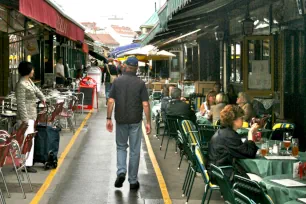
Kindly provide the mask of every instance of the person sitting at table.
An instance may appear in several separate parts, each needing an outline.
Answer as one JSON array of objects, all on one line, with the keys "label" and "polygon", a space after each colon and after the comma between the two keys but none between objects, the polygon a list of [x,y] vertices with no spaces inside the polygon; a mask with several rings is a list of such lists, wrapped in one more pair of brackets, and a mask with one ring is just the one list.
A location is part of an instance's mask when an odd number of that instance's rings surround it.
[{"label": "person sitting at table", "polygon": [[163,97],[161,101],[161,113],[163,121],[165,121],[166,117],[166,112],[167,106],[171,100],[170,94],[173,88],[175,88],[175,85],[171,84],[167,85],[164,85],[163,92]]},{"label": "person sitting at table", "polygon": [[244,115],[243,120],[246,122],[250,122],[253,117],[255,116],[254,113],[253,107],[250,100],[249,96],[244,92],[240,92],[238,95],[237,102],[236,102],[244,111]]},{"label": "person sitting at table", "polygon": [[[28,123],[28,128],[25,133],[25,136],[30,133],[34,133],[34,122],[37,117],[37,108],[36,99],[39,98],[44,105],[46,100],[42,92],[35,86],[31,79],[34,74],[34,68],[31,62],[24,61],[19,64],[18,69],[19,73],[21,77],[18,82],[16,86],[17,111],[17,122],[19,125],[23,122]],[[34,137],[33,140],[33,144],[27,160],[26,161],[26,167],[28,172],[34,173],[38,172],[33,168],[32,169],[33,164],[34,144]]]},{"label": "person sitting at table", "polygon": [[235,162],[236,159],[255,158],[258,148],[252,140],[252,135],[259,129],[257,124],[252,125],[248,133],[248,139],[242,142],[240,135],[236,131],[242,127],[243,121],[244,112],[240,106],[234,105],[228,105],[220,112],[221,126],[225,127],[217,131],[213,136],[210,141],[208,149],[208,159],[207,168],[209,172],[211,163],[217,166],[233,166],[236,172],[232,168],[224,169],[224,174],[232,181],[234,174],[238,174],[242,176],[247,176],[243,171],[239,171],[239,169]]},{"label": "person sitting at table", "polygon": [[181,100],[181,93],[182,93],[181,89],[177,88],[172,88],[171,93],[171,100],[167,106],[166,113],[167,115],[176,116],[180,116],[185,118],[183,119],[187,119],[190,120],[194,122],[196,121],[196,116],[194,112],[193,110],[192,112],[190,105]]},{"label": "person sitting at table", "polygon": [[216,100],[216,105],[211,106],[211,109],[209,115],[209,119],[213,121],[213,125],[214,124],[220,119],[220,113],[224,107],[228,104],[228,100],[227,95],[226,95],[223,93],[219,93],[218,95],[217,93]]},{"label": "person sitting at table", "polygon": [[234,86],[231,84],[227,86],[227,96],[229,100],[229,104],[231,104],[235,105],[237,100],[237,95],[235,91]]},{"label": "person sitting at table", "polygon": [[204,117],[204,118],[208,119],[209,117],[208,118],[211,108],[212,105],[215,105],[216,93],[215,91],[210,91],[206,96],[206,101],[201,105],[199,115]]},{"label": "person sitting at table", "polygon": [[216,92],[216,94],[222,93],[221,92],[221,88],[222,86],[220,82],[216,82],[213,86],[213,87],[212,91]]}]

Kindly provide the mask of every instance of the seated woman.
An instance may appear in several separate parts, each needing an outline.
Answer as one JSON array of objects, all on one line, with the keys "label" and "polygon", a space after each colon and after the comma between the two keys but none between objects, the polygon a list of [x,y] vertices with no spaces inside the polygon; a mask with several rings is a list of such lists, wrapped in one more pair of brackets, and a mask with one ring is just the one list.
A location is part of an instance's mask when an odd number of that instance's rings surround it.
[{"label": "seated woman", "polygon": [[209,115],[211,108],[212,105],[215,105],[216,96],[216,92],[214,91],[210,91],[206,96],[206,101],[201,105],[199,114],[197,114],[207,119],[209,119]]},{"label": "seated woman", "polygon": [[[248,135],[248,139],[244,142],[242,142],[240,135],[235,131],[242,127],[243,121],[244,112],[239,106],[233,105],[227,105],[221,112],[220,116],[221,120],[221,124],[224,128],[217,131],[212,138],[209,145],[208,154],[208,162],[207,167],[209,171],[211,163],[217,166],[235,166],[235,159],[255,158],[258,148],[252,140],[252,135],[258,130],[258,125],[254,124],[249,131]],[[241,172],[236,172],[231,169],[224,169],[224,174],[232,180],[234,173],[247,176]],[[236,170],[239,168],[235,168]]]},{"label": "seated woman", "polygon": [[243,120],[247,122],[250,122],[251,120],[255,115],[254,116],[254,111],[251,103],[250,100],[249,96],[244,92],[240,92],[238,95],[237,102],[238,106],[242,108],[244,112],[244,115]]},{"label": "seated woman", "polygon": [[223,109],[228,103],[228,99],[227,95],[226,95],[223,93],[219,93],[216,97],[216,105],[211,106],[211,109],[209,114],[209,118],[212,119],[214,125],[220,118],[220,114]]}]

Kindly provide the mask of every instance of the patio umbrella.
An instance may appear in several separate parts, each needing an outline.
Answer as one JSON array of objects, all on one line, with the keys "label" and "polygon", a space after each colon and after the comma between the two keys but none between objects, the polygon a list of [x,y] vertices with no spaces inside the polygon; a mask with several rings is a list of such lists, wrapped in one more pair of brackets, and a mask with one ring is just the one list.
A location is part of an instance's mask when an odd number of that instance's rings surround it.
[{"label": "patio umbrella", "polygon": [[137,56],[147,56],[151,53],[155,53],[157,52],[157,48],[155,46],[151,45],[148,45],[146,46],[132,50],[129,51],[121,54],[117,57],[130,56],[132,55]]},{"label": "patio umbrella", "polygon": [[149,55],[148,58],[150,58],[150,60],[166,60],[170,58],[171,57],[176,57],[176,55],[172,53],[168,52],[164,50],[160,51],[157,52],[157,53]]}]

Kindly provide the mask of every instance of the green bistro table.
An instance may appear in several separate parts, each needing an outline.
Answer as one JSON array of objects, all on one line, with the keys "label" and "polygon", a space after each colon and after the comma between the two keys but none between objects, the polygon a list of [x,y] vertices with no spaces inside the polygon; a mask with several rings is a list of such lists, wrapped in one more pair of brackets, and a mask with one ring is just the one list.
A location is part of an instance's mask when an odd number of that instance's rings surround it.
[{"label": "green bistro table", "polygon": [[289,201],[284,204],[299,204],[303,203],[296,200],[292,200],[294,201]]},{"label": "green bistro table", "polygon": [[302,183],[306,184],[306,180],[294,179],[293,178],[292,174],[283,174],[281,175],[269,176],[263,179],[259,184],[264,188],[267,193],[271,198],[275,204],[283,204],[289,202],[293,204],[296,203],[301,203],[295,200],[298,198],[302,198],[306,197],[306,187],[291,187],[289,188],[273,182],[269,180],[278,179],[292,179]]},{"label": "green bistro table", "polygon": [[[284,174],[288,174],[292,175],[293,173],[293,164],[300,161],[306,161],[306,153],[304,152],[299,152],[299,156],[298,160],[268,160],[262,157],[257,157],[254,159],[242,159],[235,161],[242,167],[243,167],[246,172],[255,174],[263,178],[269,176],[279,175]],[[305,194],[306,196],[306,191]]]}]

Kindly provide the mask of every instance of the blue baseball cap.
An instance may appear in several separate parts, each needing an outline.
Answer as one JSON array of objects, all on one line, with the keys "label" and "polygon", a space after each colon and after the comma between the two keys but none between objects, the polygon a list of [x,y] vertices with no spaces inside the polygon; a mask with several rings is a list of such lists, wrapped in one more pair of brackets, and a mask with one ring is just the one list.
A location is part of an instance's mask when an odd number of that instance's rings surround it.
[{"label": "blue baseball cap", "polygon": [[128,58],[125,62],[125,64],[129,66],[138,67],[138,59],[135,57],[128,57]]}]

